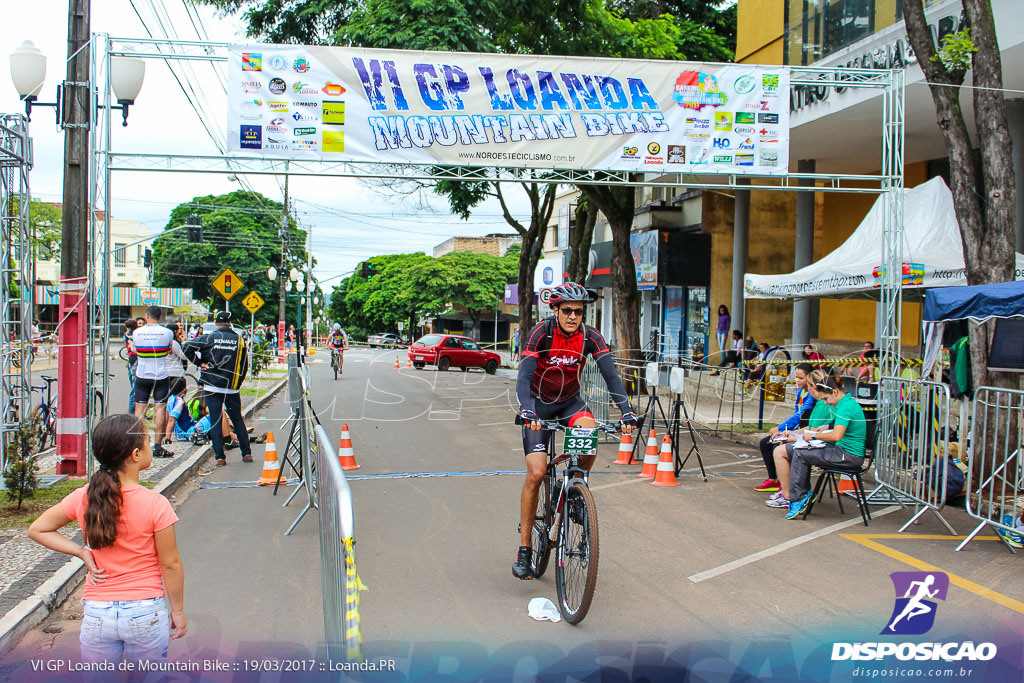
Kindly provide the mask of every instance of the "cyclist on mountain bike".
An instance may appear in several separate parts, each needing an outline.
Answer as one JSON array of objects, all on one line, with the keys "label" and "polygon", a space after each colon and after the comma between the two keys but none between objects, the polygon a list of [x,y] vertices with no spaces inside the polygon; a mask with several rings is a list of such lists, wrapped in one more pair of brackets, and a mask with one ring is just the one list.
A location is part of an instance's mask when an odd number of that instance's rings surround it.
[{"label": "cyclist on mountain bike", "polygon": [[[594,297],[579,284],[568,282],[554,288],[549,299],[555,315],[536,325],[531,331],[523,347],[516,388],[520,411],[517,421],[523,423],[523,438],[527,472],[521,495],[521,542],[513,568],[513,576],[524,580],[533,578],[531,571],[531,531],[537,506],[538,491],[546,472],[548,444],[554,433],[542,430],[540,420],[558,421],[569,427],[596,427],[596,421],[580,394],[580,377],[588,354],[594,359],[607,385],[611,396],[622,412],[621,424],[624,432],[631,433],[637,425],[637,417],[632,411],[625,389],[617,373],[610,350],[600,332],[582,322],[585,304],[592,302]],[[588,472],[597,456],[584,456],[579,459],[581,468]]]},{"label": "cyclist on mountain bike", "polygon": [[338,372],[341,373],[343,365],[343,352],[348,346],[348,340],[347,335],[338,323],[335,323],[331,332],[328,338],[328,346],[330,350],[333,362],[337,355],[337,361]]}]

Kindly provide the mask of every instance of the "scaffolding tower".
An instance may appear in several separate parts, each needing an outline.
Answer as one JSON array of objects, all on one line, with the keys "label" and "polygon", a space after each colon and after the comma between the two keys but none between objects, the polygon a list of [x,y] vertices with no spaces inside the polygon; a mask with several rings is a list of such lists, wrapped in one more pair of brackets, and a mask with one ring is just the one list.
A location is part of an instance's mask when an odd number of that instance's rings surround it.
[{"label": "scaffolding tower", "polygon": [[34,285],[31,275],[32,267],[29,220],[30,202],[29,173],[32,163],[32,150],[25,116],[21,114],[0,114],[0,243],[4,247],[0,261],[0,363],[0,473],[6,469],[10,438],[31,409],[32,326]]}]

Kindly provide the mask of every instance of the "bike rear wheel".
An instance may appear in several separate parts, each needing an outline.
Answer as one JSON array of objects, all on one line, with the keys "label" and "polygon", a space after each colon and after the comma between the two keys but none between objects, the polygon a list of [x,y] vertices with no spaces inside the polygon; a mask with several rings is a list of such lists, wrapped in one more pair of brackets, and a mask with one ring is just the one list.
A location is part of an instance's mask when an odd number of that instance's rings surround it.
[{"label": "bike rear wheel", "polygon": [[548,539],[552,518],[550,495],[551,477],[545,476],[539,489],[537,507],[531,532],[532,560],[532,573],[534,578],[539,578],[545,573],[550,556],[551,544]]},{"label": "bike rear wheel", "polygon": [[336,353],[332,353],[331,360],[331,364],[334,374],[334,379],[337,380],[338,378],[338,358]]},{"label": "bike rear wheel", "polygon": [[43,405],[36,406],[33,410],[33,419],[39,419],[39,438],[37,453],[41,453],[49,447],[55,445],[55,430],[56,400],[50,407],[44,411]]},{"label": "bike rear wheel", "polygon": [[596,506],[589,488],[580,481],[571,486],[566,497],[556,571],[556,585],[561,616],[570,624],[578,624],[584,619],[590,608],[595,590],[598,570],[599,545]]}]

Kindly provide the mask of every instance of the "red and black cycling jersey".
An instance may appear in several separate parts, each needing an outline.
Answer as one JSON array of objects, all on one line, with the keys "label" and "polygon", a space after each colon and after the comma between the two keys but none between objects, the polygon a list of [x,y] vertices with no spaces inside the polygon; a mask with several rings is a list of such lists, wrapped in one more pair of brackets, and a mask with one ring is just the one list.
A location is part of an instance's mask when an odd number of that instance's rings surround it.
[{"label": "red and black cycling jersey", "polygon": [[580,376],[588,355],[597,360],[611,351],[599,331],[583,323],[572,335],[565,335],[555,318],[550,318],[535,326],[528,336],[522,352],[524,358],[536,357],[537,367],[530,381],[530,394],[546,403],[560,403],[578,395],[580,388]]}]

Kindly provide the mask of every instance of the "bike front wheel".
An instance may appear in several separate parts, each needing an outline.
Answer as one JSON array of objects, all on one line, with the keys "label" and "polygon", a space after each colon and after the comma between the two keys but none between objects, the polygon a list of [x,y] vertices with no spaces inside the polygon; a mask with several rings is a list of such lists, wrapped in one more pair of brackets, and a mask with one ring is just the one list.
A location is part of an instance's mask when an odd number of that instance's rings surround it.
[{"label": "bike front wheel", "polygon": [[589,488],[580,481],[570,487],[565,503],[556,573],[556,585],[561,616],[569,623],[574,625],[582,622],[589,610],[592,602],[597,580],[599,551],[598,524],[595,502]]},{"label": "bike front wheel", "polygon": [[546,571],[550,556],[551,543],[548,539],[552,518],[550,495],[551,477],[545,476],[539,489],[537,507],[531,532],[532,560],[532,573],[534,578],[540,578]]}]

